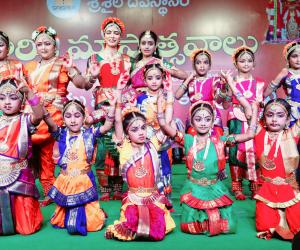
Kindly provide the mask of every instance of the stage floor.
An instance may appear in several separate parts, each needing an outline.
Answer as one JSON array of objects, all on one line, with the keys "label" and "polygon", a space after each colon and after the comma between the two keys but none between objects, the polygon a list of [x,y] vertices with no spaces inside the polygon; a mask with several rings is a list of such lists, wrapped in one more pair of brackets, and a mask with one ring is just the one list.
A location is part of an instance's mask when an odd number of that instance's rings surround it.
[{"label": "stage floor", "polygon": [[[228,250],[240,249],[238,250],[261,250],[265,249],[284,250],[291,250],[291,242],[275,239],[267,241],[256,238],[255,223],[255,201],[248,199],[245,201],[235,201],[234,208],[238,220],[237,233],[230,235],[222,235],[213,237],[209,237],[204,235],[191,235],[182,233],[179,226],[181,209],[179,203],[179,193],[184,181],[186,177],[186,170],[184,164],[173,166],[173,200],[175,211],[172,215],[176,223],[177,227],[172,233],[168,234],[164,240],[159,242],[147,242],[143,241],[127,242],[121,242],[114,240],[106,240],[104,237],[105,226],[100,232],[88,233],[87,237],[69,235],[66,230],[56,229],[52,228],[49,221],[54,210],[55,206],[54,204],[42,209],[44,220],[43,228],[38,232],[32,235],[28,236],[15,235],[11,236],[2,236],[0,242],[0,249],[7,250],[63,250],[81,250],[85,249],[92,250],[118,249],[123,250],[127,249],[133,250],[137,249],[150,250],[169,250],[182,249],[191,250],[198,249],[213,250],[217,249]],[[106,225],[110,224],[119,217],[120,202],[116,201],[111,201],[107,202],[101,202],[101,206],[109,215]],[[226,184],[229,188],[229,180],[227,179]]]}]

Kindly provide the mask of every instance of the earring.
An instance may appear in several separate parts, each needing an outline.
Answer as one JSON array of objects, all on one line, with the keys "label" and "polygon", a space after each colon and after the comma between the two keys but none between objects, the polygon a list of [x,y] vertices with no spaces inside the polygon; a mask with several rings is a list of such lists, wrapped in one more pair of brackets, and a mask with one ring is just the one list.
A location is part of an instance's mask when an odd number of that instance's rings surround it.
[{"label": "earring", "polygon": [[286,124],[285,127],[285,129],[288,129],[289,128],[289,124]]}]

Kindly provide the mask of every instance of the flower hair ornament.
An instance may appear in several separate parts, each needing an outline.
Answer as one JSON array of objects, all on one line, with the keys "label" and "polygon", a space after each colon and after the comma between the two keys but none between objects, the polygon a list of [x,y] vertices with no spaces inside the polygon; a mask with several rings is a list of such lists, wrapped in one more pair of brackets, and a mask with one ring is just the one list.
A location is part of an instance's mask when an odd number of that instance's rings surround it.
[{"label": "flower hair ornament", "polygon": [[113,26],[117,27],[117,28],[122,35],[125,33],[125,26],[124,24],[119,18],[115,17],[107,17],[109,18],[105,18],[101,25],[102,36],[103,34],[106,30],[108,28]]},{"label": "flower hair ornament", "polygon": [[283,56],[287,61],[289,56],[294,50],[299,49],[300,49],[300,39],[298,39],[296,40],[291,42],[285,45],[284,49],[283,50]]},{"label": "flower hair ornament", "polygon": [[[200,110],[204,110],[208,112],[212,115],[214,121],[216,118],[216,114],[213,104],[212,106],[210,102],[200,100],[194,103],[194,104],[190,106],[189,113],[190,118],[192,119],[192,118],[196,113],[196,112]],[[209,106],[210,108],[206,107]]]},{"label": "flower hair ornament", "polygon": [[203,48],[199,48],[201,49],[196,49],[191,53],[190,58],[190,59],[193,63],[194,61],[196,57],[196,56],[201,55],[206,55],[208,57],[210,64],[211,62],[211,57],[212,57],[210,52],[207,50]]},{"label": "flower hair ornament", "polygon": [[59,44],[59,40],[57,36],[57,32],[51,27],[41,26],[39,27],[35,30],[33,31],[32,36],[32,40],[35,42],[38,36],[42,34],[45,34],[54,41],[55,45],[57,45]]},{"label": "flower hair ornament", "polygon": [[233,51],[232,58],[234,65],[236,65],[238,58],[245,54],[245,53],[249,54],[252,58],[254,62],[255,57],[254,59],[254,53],[249,47],[245,46],[240,46],[242,47],[238,47],[234,52]]}]

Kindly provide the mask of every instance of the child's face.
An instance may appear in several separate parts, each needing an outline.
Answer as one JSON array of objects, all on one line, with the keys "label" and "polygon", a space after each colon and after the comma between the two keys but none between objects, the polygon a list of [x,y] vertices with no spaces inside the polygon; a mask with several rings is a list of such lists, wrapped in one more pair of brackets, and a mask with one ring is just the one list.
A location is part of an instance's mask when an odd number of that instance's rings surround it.
[{"label": "child's face", "polygon": [[5,42],[1,40],[0,41],[0,61],[3,60],[5,60],[7,56],[9,51],[7,47]]},{"label": "child's face", "polygon": [[144,36],[143,38],[142,36],[140,43],[140,47],[139,45],[142,54],[144,55],[142,56],[148,57],[152,56],[156,48],[156,46],[155,42],[153,38],[149,36]]},{"label": "child's face", "polygon": [[0,93],[0,108],[5,115],[12,115],[16,114],[20,112],[22,102],[21,98],[17,95],[15,91],[5,91]]},{"label": "child's face", "polygon": [[48,60],[55,56],[55,53],[56,47],[53,40],[46,34],[42,34],[38,36],[35,42],[36,47],[38,55],[42,57],[42,59],[47,60]]},{"label": "child's face", "polygon": [[213,125],[213,117],[211,113],[207,110],[205,109],[201,109],[197,111],[193,117],[192,122],[193,126],[199,134],[208,134]]},{"label": "child's face", "polygon": [[84,120],[84,116],[79,109],[75,104],[71,104],[67,109],[64,114],[64,121],[66,126],[70,131],[74,133],[78,133],[80,130],[83,124]]},{"label": "child's face", "polygon": [[107,46],[113,48],[117,47],[120,41],[121,35],[121,34],[118,28],[114,25],[113,26],[107,27],[104,33],[104,40]]},{"label": "child's face", "polygon": [[206,76],[207,74],[210,69],[210,65],[209,58],[204,54],[200,54],[196,56],[195,61],[195,69],[198,75],[201,76]]},{"label": "child's face", "polygon": [[244,53],[238,57],[236,64],[236,66],[239,72],[246,73],[248,73],[253,69],[254,65],[254,61],[252,57],[249,53]]},{"label": "child's face", "polygon": [[296,48],[291,54],[288,60],[289,64],[289,67],[293,69],[298,70],[300,69],[300,48]]},{"label": "child's face", "polygon": [[146,140],[147,132],[147,126],[144,120],[141,119],[137,119],[130,125],[127,131],[128,136],[130,141],[136,144],[144,144]]},{"label": "child's face", "polygon": [[265,124],[268,130],[272,132],[279,132],[285,128],[289,123],[290,122],[289,120],[285,109],[279,105],[273,104],[269,104],[271,105],[266,107],[267,109],[264,116]]},{"label": "child's face", "polygon": [[150,90],[154,92],[158,91],[161,87],[163,82],[163,78],[162,73],[159,69],[155,68],[148,70],[148,71],[145,77],[145,81],[147,86]]}]

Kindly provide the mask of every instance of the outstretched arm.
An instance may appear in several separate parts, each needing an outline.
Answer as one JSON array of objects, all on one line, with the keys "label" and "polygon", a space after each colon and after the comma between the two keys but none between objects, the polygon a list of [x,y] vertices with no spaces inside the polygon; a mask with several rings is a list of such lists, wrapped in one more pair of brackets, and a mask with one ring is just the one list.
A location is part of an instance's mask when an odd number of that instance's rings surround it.
[{"label": "outstretched arm", "polygon": [[175,97],[178,101],[186,92],[188,88],[189,83],[193,80],[196,74],[195,72],[194,72],[190,74],[182,83],[178,88],[176,91],[175,96]]},{"label": "outstretched arm", "polygon": [[16,80],[19,84],[17,90],[18,91],[19,91],[24,94],[24,98],[26,97],[29,104],[30,105],[33,112],[30,116],[31,122],[32,124],[36,126],[37,125],[40,123],[43,117],[43,110],[38,96],[34,95],[32,91],[27,84],[26,80],[24,78],[20,78]]},{"label": "outstretched arm", "polygon": [[288,69],[287,68],[283,68],[279,74],[278,74],[274,80],[269,83],[267,87],[264,91],[264,97],[266,97],[272,94],[272,92],[277,90],[280,86],[281,84],[281,80],[285,77],[286,77],[288,73]]}]

